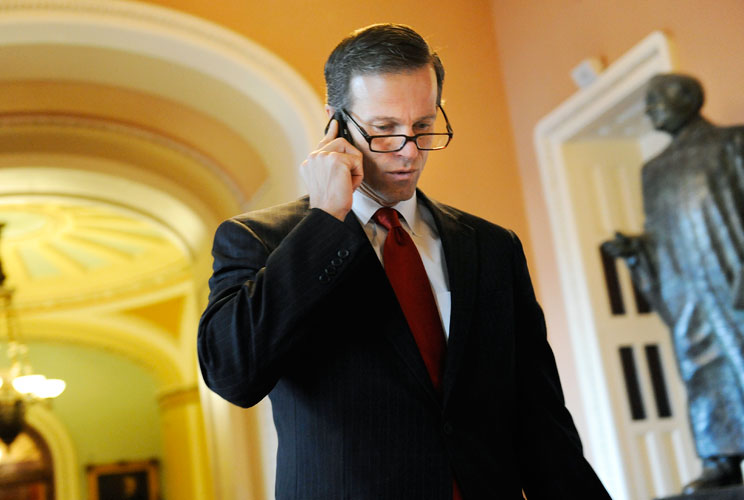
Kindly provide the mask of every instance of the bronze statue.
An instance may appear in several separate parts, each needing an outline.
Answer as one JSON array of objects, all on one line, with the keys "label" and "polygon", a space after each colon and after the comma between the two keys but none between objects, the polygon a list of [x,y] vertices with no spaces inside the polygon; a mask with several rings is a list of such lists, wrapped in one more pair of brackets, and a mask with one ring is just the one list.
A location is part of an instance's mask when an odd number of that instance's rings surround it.
[{"label": "bronze statue", "polygon": [[602,244],[605,251],[626,261],[634,282],[671,331],[679,369],[687,391],[690,422],[698,454],[703,460],[703,474],[683,488],[685,493],[742,482],[740,463],[744,455],[744,126],[717,127],[700,115],[704,92],[697,79],[677,74],[663,74],[650,79],[646,97],[646,111],[655,128],[673,135],[671,144],[642,168],[642,184],[645,221],[643,234],[630,236],[618,233],[615,239]]}]

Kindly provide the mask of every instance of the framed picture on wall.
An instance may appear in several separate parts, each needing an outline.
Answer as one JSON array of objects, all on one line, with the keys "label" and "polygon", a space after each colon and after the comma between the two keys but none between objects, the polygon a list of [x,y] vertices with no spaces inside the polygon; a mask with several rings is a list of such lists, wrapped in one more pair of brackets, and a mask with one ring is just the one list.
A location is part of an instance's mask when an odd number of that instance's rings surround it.
[{"label": "framed picture on wall", "polygon": [[122,462],[98,465],[91,465],[87,466],[88,490],[88,500],[159,500],[159,488],[158,463],[155,459],[150,461]]}]

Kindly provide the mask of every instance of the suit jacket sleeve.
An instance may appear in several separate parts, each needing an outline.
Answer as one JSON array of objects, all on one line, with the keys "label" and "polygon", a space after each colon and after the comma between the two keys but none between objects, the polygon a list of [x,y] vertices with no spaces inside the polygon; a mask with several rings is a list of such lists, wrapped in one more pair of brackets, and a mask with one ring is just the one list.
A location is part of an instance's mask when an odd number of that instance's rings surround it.
[{"label": "suit jacket sleeve", "polygon": [[583,456],[580,438],[565,404],[554,356],[548,343],[543,313],[535,298],[522,247],[516,235],[512,234],[515,247],[515,298],[517,392],[519,437],[518,442],[523,489],[530,500],[546,500],[562,498],[590,498],[594,500],[601,500],[610,498],[599,479]]},{"label": "suit jacket sleeve", "polygon": [[309,313],[330,297],[335,287],[352,273],[358,256],[370,244],[346,224],[316,208],[303,216],[283,217],[265,211],[263,217],[246,217],[231,219],[222,223],[216,232],[213,249],[214,265],[210,285],[209,303],[200,321],[197,341],[200,366],[206,384],[215,392],[230,402],[243,407],[253,406],[269,393],[295,356],[300,355],[302,347],[312,333],[319,330],[308,323]]}]

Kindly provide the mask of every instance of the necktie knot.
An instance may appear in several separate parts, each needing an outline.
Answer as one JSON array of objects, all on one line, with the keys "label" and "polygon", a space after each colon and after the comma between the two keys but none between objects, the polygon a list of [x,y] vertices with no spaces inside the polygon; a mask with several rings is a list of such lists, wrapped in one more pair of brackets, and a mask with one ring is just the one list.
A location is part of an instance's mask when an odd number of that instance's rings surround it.
[{"label": "necktie knot", "polygon": [[397,227],[401,227],[398,213],[396,210],[389,207],[383,207],[378,209],[373,216],[373,220],[384,227],[385,227],[389,232],[391,228]]}]

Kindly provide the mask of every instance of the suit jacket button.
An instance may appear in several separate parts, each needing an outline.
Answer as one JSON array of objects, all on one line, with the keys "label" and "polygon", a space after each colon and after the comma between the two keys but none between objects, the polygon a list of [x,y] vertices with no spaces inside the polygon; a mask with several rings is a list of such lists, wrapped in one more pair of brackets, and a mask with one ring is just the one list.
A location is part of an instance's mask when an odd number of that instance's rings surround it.
[{"label": "suit jacket button", "polygon": [[323,274],[318,276],[318,278],[320,282],[326,283],[330,281],[330,277],[326,274]]},{"label": "suit jacket button", "polygon": [[443,425],[443,430],[444,434],[448,436],[452,434],[454,430],[453,425],[449,422],[445,422]]},{"label": "suit jacket button", "polygon": [[337,256],[343,259],[344,258],[348,257],[350,253],[348,249],[342,249],[337,252]]},{"label": "suit jacket button", "polygon": [[331,265],[324,269],[325,274],[329,276],[334,276],[336,273],[336,267]]},{"label": "suit jacket button", "polygon": [[340,258],[335,258],[331,260],[331,265],[338,267],[342,265],[343,264],[343,260]]}]

